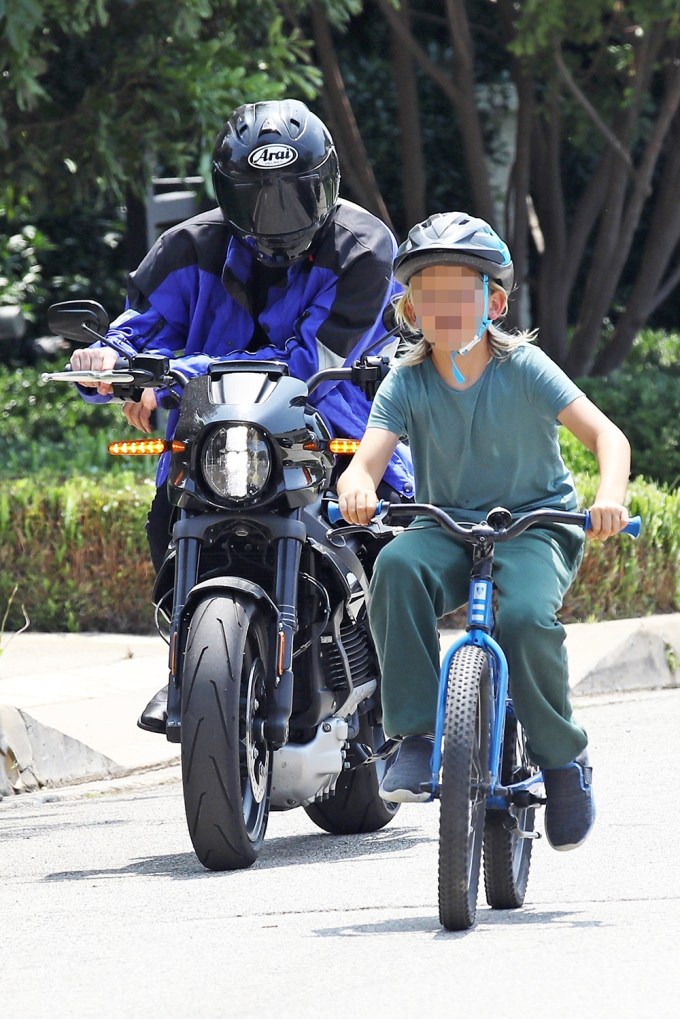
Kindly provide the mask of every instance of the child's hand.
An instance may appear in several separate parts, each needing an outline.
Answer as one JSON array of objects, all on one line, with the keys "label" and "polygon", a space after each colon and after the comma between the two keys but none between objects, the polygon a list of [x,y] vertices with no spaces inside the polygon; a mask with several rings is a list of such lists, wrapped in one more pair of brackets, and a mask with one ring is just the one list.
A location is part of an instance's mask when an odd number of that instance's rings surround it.
[{"label": "child's hand", "polygon": [[364,526],[368,525],[375,514],[378,500],[375,491],[370,489],[357,489],[346,493],[339,496],[338,504],[341,513],[348,522]]},{"label": "child's hand", "polygon": [[629,514],[625,506],[613,501],[597,500],[590,509],[591,523],[591,529],[587,532],[588,536],[600,540],[604,540],[618,533],[625,527],[629,520]]}]

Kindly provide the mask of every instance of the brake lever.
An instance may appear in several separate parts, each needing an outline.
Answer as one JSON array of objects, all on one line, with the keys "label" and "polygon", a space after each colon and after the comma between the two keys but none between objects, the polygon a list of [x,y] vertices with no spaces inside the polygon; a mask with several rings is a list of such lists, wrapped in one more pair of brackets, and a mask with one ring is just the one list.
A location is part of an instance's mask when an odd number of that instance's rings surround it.
[{"label": "brake lever", "polygon": [[[385,535],[393,535],[401,532],[405,528],[389,525],[384,522],[384,517],[390,506],[389,502],[385,500],[380,500],[377,505],[375,514],[369,525],[359,525],[351,524],[338,528],[334,527],[327,530],[326,537],[329,542],[339,547],[343,545],[345,537],[352,533],[369,533],[377,537]],[[328,517],[331,523],[335,524],[343,519],[342,515],[339,510],[338,503],[330,499],[327,506]]]},{"label": "brake lever", "polygon": [[115,388],[109,402],[115,404],[140,401],[144,389],[155,386],[162,388],[171,381],[166,374],[159,375],[157,371],[133,367],[120,368],[114,366],[114,368],[105,370],[72,370],[68,367],[61,372],[41,373],[42,382],[65,381],[76,385],[91,382],[110,384]]}]

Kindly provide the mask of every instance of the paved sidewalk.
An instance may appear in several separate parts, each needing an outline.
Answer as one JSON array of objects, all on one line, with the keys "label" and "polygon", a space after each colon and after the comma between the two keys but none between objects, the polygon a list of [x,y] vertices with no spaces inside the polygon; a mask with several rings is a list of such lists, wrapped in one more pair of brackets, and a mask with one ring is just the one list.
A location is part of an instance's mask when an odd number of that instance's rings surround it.
[{"label": "paved sidewalk", "polygon": [[[28,634],[3,635],[0,645],[0,795],[127,775],[178,763],[180,747],[136,728],[136,719],[149,698],[167,681],[167,647],[159,637],[105,634]],[[592,624],[573,624],[567,627],[567,645],[570,661],[573,696],[655,687],[680,686],[680,614]],[[443,631],[442,646],[447,647],[455,633]]]}]

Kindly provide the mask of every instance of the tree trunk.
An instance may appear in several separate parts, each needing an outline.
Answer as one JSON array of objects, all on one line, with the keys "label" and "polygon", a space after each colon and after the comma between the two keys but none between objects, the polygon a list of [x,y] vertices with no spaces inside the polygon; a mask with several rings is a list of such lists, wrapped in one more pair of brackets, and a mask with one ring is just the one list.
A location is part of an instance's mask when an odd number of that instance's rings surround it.
[{"label": "tree trunk", "polygon": [[[426,195],[426,175],[423,152],[417,85],[412,56],[405,48],[393,27],[388,25],[397,104],[397,113],[400,137],[401,164],[403,168],[402,191],[404,214],[407,229],[427,216]],[[410,0],[402,0],[399,16],[408,28],[410,21]]]},{"label": "tree trunk", "polygon": [[[668,77],[667,87],[656,118],[649,133],[630,187],[628,168],[618,154],[611,155],[612,175],[607,208],[600,219],[597,241],[593,255],[591,268],[581,304],[581,313],[573,338],[567,369],[573,373],[587,374],[592,370],[601,338],[602,322],[613,302],[614,297],[631,250],[635,234],[646,202],[651,192],[652,180],[664,147],[668,142],[671,125],[680,106],[680,68],[676,67]],[[644,68],[639,71],[643,87],[652,69]],[[631,115],[627,134],[634,135]]]},{"label": "tree trunk", "polygon": [[501,224],[497,224],[494,204],[486,162],[486,155],[482,127],[477,106],[476,85],[474,70],[474,46],[464,0],[445,0],[451,44],[455,53],[453,74],[456,85],[457,100],[455,105],[464,146],[464,159],[477,215],[502,230]]},{"label": "tree trunk", "polygon": [[391,218],[381,194],[347,95],[330,28],[326,15],[319,4],[313,3],[310,9],[312,28],[315,46],[324,81],[323,94],[332,130],[340,155],[341,171],[347,180],[356,200],[391,227]]},{"label": "tree trunk", "polygon": [[680,282],[680,267],[674,266],[675,271],[667,275],[680,240],[680,113],[675,116],[674,129],[668,139],[666,159],[655,191],[654,204],[640,259],[640,266],[624,312],[620,316],[610,339],[595,362],[593,374],[604,375],[620,367],[624,362],[638,333],[657,307]]},{"label": "tree trunk", "polygon": [[514,289],[524,288],[520,301],[511,302],[506,323],[512,328],[531,328],[530,300],[528,272],[529,260],[529,226],[530,160],[532,124],[534,106],[532,83],[516,67],[514,77],[518,100],[515,151],[515,160],[510,174],[509,189],[506,199],[504,232],[512,255],[514,268]]},{"label": "tree trunk", "polygon": [[544,247],[539,257],[535,289],[536,311],[535,324],[539,327],[540,345],[559,365],[564,362],[567,346],[569,291],[566,281],[566,266],[569,256],[560,159],[561,153],[561,136],[559,112],[560,94],[555,88],[545,113],[535,118],[531,141],[531,190]]},{"label": "tree trunk", "polygon": [[453,74],[448,73],[430,58],[390,0],[376,0],[389,25],[423,70],[441,89],[450,101],[457,115],[458,123],[463,140],[463,156],[473,197],[474,209],[468,210],[492,223],[495,219],[495,213],[486,161],[482,129],[477,108],[473,62],[474,48],[464,3],[460,0],[446,0],[447,15],[449,23],[451,45],[454,51],[454,63]]}]

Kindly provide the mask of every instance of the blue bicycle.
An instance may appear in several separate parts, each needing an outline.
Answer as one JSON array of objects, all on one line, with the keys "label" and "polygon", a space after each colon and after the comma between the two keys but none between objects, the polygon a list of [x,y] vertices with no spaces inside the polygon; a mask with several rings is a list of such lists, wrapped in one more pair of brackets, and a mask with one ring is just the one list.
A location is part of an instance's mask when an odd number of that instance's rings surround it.
[{"label": "blue bicycle", "polygon": [[[378,506],[372,527],[381,527],[388,518],[428,516],[444,528],[458,541],[471,546],[472,555],[466,632],[448,648],[441,665],[429,801],[440,799],[439,858],[439,920],[448,931],[468,930],[475,923],[483,847],[485,891],[488,904],[495,909],[513,909],[523,905],[528,881],[533,840],[540,836],[534,829],[536,807],[544,803],[542,774],[527,756],[523,730],[516,717],[510,696],[507,659],[494,637],[493,572],[495,543],[513,539],[533,525],[574,524],[590,529],[589,513],[537,510],[516,519],[504,508],[493,509],[480,524],[458,524],[440,508],[427,504],[393,504],[381,502]],[[634,537],[640,533],[641,519],[635,516],[623,530]],[[381,747],[375,756],[384,756],[394,750],[394,743]]]}]

